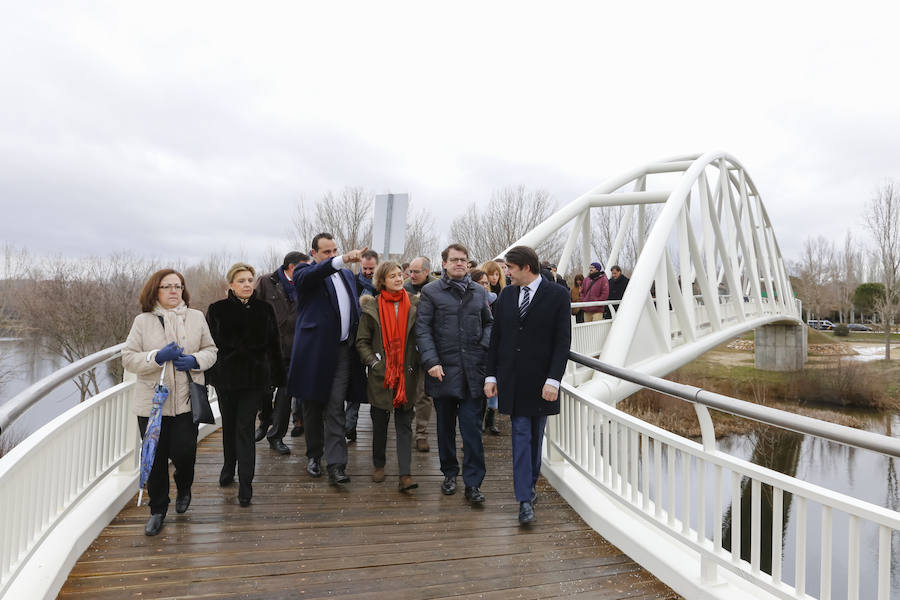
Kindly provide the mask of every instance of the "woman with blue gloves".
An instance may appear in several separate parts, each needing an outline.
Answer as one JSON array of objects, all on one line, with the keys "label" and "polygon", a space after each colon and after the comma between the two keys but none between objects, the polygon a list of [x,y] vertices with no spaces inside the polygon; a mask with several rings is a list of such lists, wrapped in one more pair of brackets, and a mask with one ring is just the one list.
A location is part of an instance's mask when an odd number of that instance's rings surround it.
[{"label": "woman with blue gloves", "polygon": [[137,376],[134,405],[142,438],[145,433],[152,405],[155,386],[158,382],[162,365],[171,362],[164,374],[164,383],[170,392],[163,405],[160,435],[147,485],[151,515],[145,527],[145,535],[157,535],[162,527],[170,500],[169,489],[168,460],[172,460],[175,467],[174,479],[176,484],[176,513],[184,513],[190,505],[196,453],[198,428],[192,419],[188,376],[184,373],[190,371],[193,381],[204,384],[204,372],[216,362],[217,350],[202,312],[188,308],[190,297],[182,275],[173,269],[164,269],[152,274],[141,291],[139,301],[142,312],[135,318],[123,351],[123,363],[125,370]]},{"label": "woman with blue gloves", "polygon": [[210,305],[207,314],[207,320],[214,340],[219,348],[220,358],[209,378],[218,395],[221,414],[224,463],[218,482],[223,487],[233,484],[236,467],[239,481],[238,500],[242,507],[250,506],[252,494],[252,482],[255,472],[255,422],[259,396],[285,384],[285,368],[281,353],[280,337],[273,307],[257,295],[254,288],[255,272],[253,267],[245,263],[236,263],[227,271],[226,278],[229,288],[227,297]]}]

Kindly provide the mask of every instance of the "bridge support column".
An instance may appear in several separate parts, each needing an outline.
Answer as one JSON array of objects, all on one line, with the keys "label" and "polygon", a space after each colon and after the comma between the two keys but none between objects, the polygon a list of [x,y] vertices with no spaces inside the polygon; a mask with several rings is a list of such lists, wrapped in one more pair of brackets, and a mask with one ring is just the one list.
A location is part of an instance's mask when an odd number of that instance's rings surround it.
[{"label": "bridge support column", "polygon": [[760,370],[777,371],[797,371],[802,369],[807,360],[808,331],[806,325],[792,324],[773,324],[757,328],[755,332],[755,367]]}]

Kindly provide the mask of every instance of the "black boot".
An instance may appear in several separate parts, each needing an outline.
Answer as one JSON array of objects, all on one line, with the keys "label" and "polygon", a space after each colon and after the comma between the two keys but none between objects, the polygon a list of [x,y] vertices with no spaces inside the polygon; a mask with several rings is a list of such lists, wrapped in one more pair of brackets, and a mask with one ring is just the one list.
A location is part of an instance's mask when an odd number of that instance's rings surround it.
[{"label": "black boot", "polygon": [[499,435],[500,431],[496,425],[495,417],[496,419],[496,409],[487,409],[485,419],[485,426],[492,435]]}]

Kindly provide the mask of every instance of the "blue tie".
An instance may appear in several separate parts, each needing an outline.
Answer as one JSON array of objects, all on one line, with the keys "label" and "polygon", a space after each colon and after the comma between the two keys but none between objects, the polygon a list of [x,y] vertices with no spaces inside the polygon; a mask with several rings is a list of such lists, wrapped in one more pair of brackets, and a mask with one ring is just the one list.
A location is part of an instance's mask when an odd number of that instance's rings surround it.
[{"label": "blue tie", "polygon": [[524,296],[521,303],[519,308],[520,320],[524,320],[530,303],[530,288],[526,286],[527,287],[523,287]]}]

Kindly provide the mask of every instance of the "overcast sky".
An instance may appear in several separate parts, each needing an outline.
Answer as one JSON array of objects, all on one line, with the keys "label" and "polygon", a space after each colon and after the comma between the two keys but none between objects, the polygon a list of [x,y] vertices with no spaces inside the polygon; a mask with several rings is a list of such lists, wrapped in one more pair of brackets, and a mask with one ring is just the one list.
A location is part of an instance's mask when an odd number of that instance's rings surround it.
[{"label": "overcast sky", "polygon": [[735,155],[756,180],[786,257],[798,256],[804,237],[822,234],[839,240],[850,227],[863,240],[862,207],[885,177],[900,178],[900,102],[897,96],[897,10],[889,3],[728,3],[412,2],[408,3],[5,2],[0,15],[0,238],[38,253],[80,256],[129,250],[144,256],[192,260],[212,252],[242,252],[252,261],[270,247],[285,251],[297,199],[310,202],[350,184],[378,192],[409,192],[415,204],[430,207],[441,235],[469,202],[489,199],[492,189],[515,184],[546,188],[561,205],[621,171],[664,157],[720,149]]}]

